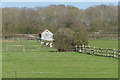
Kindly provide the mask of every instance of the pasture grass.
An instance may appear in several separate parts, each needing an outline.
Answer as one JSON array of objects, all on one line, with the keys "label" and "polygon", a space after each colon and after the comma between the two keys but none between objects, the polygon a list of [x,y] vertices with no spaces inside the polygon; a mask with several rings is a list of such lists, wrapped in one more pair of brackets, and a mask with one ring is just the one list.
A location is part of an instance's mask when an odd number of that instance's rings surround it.
[{"label": "pasture grass", "polygon": [[[21,41],[15,40],[17,41],[9,42],[3,42],[3,49],[7,49],[4,47],[7,45],[39,45],[39,49],[38,47],[35,47],[41,51],[3,51],[2,56],[3,54],[3,71],[2,69],[3,74],[3,78],[16,78],[15,73],[16,70],[17,74],[17,78],[117,78],[118,76],[118,59],[97,56],[89,55],[83,53],[73,52],[49,52],[57,49],[50,48],[40,44],[40,43],[36,41],[26,40]],[[90,40],[90,45],[93,46],[94,46],[94,43],[96,43],[95,46],[99,47],[103,47],[105,48],[107,47],[112,48],[113,46],[115,47],[114,43],[116,43],[116,41],[109,41],[109,42],[105,40],[99,40],[93,41],[95,40]],[[113,44],[108,44],[111,43]],[[18,48],[13,48],[16,49]],[[105,44],[102,44],[103,43]],[[108,45],[105,45],[106,44]],[[29,48],[30,50],[30,47]]]},{"label": "pasture grass", "polygon": [[104,39],[101,40],[99,39],[95,40],[89,40],[89,45],[92,47],[96,46],[94,47],[105,48],[106,49],[107,48],[114,49],[114,47],[117,51],[118,49],[118,40],[114,40]]}]

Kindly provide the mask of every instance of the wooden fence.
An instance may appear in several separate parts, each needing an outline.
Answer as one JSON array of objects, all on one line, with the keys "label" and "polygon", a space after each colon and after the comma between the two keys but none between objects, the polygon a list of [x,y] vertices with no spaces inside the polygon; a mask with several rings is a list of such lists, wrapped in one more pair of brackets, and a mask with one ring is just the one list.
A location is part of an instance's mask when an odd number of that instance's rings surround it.
[{"label": "wooden fence", "polygon": [[92,49],[90,46],[79,46],[81,47],[77,47],[76,50],[76,51],[87,54],[94,55],[107,57],[120,58],[120,50],[113,49],[105,48],[107,49],[93,47]]},{"label": "wooden fence", "polygon": [[106,49],[94,47],[93,48],[89,46],[83,46],[85,45],[77,47],[75,48],[67,50],[70,51],[74,51],[83,53],[87,54],[100,56],[109,57],[118,58],[116,59],[120,58],[120,50],[116,50],[115,48],[113,49],[106,48]]}]

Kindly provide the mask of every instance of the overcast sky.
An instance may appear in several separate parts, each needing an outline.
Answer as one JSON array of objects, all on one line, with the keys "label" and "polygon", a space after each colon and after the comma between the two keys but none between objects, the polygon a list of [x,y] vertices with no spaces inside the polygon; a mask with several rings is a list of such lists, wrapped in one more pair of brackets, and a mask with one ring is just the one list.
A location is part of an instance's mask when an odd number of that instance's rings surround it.
[{"label": "overcast sky", "polygon": [[3,2],[2,5],[2,7],[20,7],[18,8],[23,7],[27,7],[32,8],[37,6],[44,7],[51,5],[54,5],[52,4],[57,5],[63,5],[67,6],[70,5],[76,7],[80,9],[85,9],[89,7],[98,5],[105,4],[107,5],[112,4],[117,6],[119,4],[116,2]]}]

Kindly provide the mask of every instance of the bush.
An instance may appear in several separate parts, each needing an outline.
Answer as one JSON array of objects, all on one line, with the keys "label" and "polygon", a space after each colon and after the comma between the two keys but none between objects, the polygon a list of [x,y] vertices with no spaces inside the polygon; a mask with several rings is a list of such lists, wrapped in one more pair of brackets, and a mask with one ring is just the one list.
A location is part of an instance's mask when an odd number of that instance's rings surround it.
[{"label": "bush", "polygon": [[72,35],[67,33],[66,30],[67,29],[61,29],[63,30],[59,30],[54,36],[54,41],[55,49],[56,47],[58,51],[68,51],[70,49],[75,48],[75,46],[86,45],[88,45],[88,36],[86,32],[74,32],[74,34]]},{"label": "bush", "polygon": [[62,32],[58,32],[58,34],[57,32],[55,36],[54,34],[54,41],[55,39],[54,44],[58,51],[67,51],[71,48],[73,47],[72,44],[73,43],[69,36],[68,36]]}]

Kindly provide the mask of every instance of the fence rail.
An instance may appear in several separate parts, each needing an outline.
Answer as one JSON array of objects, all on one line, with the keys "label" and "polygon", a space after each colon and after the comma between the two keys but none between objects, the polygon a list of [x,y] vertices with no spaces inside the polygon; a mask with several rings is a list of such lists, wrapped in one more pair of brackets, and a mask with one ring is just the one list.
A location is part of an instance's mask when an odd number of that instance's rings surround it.
[{"label": "fence rail", "polygon": [[[107,49],[103,48],[101,48],[86,46],[80,46],[73,49],[68,50],[71,51],[76,51],[82,53],[93,55],[102,56],[107,57],[120,58],[120,50],[105,48]],[[5,45],[7,46],[2,46],[5,48],[1,51],[24,51],[22,52],[29,51],[42,51],[40,50],[41,46],[39,45]]]},{"label": "fence rail", "polygon": [[105,48],[107,49],[99,48],[95,48],[97,47],[92,48],[87,46],[81,46],[76,48],[78,49],[76,51],[87,54],[94,55],[107,57],[120,58],[120,50],[113,49]]},{"label": "fence rail", "polygon": [[42,47],[39,45],[7,45],[2,47],[5,48],[1,50],[4,51],[24,51],[22,52],[29,51],[42,51],[38,48]]}]

